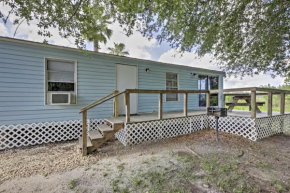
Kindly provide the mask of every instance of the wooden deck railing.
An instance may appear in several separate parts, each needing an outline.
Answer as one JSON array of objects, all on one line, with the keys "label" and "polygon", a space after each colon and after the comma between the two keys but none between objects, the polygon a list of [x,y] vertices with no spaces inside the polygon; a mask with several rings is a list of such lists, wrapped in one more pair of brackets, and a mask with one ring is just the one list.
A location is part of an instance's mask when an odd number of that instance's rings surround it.
[{"label": "wooden deck railing", "polygon": [[[125,113],[126,118],[126,122],[130,122],[130,94],[159,94],[158,109],[158,119],[163,119],[163,94],[170,94],[174,93],[183,94],[184,96],[183,112],[184,116],[188,116],[188,94],[195,94],[206,93],[206,107],[210,107],[210,94],[220,93],[224,94],[224,100],[226,95],[232,95],[237,92],[250,92],[251,100],[251,117],[256,119],[256,111],[257,113],[256,104],[256,95],[268,95],[268,108],[267,112],[269,116],[272,116],[272,105],[273,95],[277,94],[281,95],[280,104],[280,114],[285,114],[285,95],[290,94],[290,90],[285,90],[266,88],[249,87],[247,88],[223,89],[217,90],[152,90],[132,89],[128,89],[120,93],[117,90],[100,99],[80,109],[80,113],[82,113],[82,120],[83,128],[82,132],[83,138],[83,155],[87,155],[87,111],[92,108],[114,98],[114,116],[118,118],[118,105],[119,101],[117,96],[123,94],[125,95],[124,100],[126,112]],[[224,101],[222,106],[226,106],[225,105]]]},{"label": "wooden deck railing", "polygon": [[160,121],[163,117],[163,94],[182,94],[184,95],[184,99],[183,112],[184,116],[187,116],[188,114],[188,94],[196,94],[205,93],[206,95],[206,107],[209,107],[210,105],[210,95],[209,90],[151,90],[133,89],[127,89],[125,92],[125,97],[124,102],[125,100],[126,118],[126,122],[130,122],[130,94],[157,94],[159,95],[158,108],[158,119],[160,119]]},{"label": "wooden deck railing", "polygon": [[[225,96],[236,95],[233,93],[240,92],[250,92],[251,100],[251,116],[252,118],[256,118],[257,109],[256,108],[256,96],[259,95],[268,95],[268,101],[267,114],[268,116],[272,116],[272,107],[273,95],[280,95],[280,114],[283,115],[285,114],[285,96],[286,94],[290,94],[290,90],[286,90],[270,88],[250,87],[247,87],[243,88],[224,89],[216,90],[209,90],[210,94],[215,93],[223,93],[223,107],[225,104]],[[227,93],[230,92],[229,94],[224,94]]]}]

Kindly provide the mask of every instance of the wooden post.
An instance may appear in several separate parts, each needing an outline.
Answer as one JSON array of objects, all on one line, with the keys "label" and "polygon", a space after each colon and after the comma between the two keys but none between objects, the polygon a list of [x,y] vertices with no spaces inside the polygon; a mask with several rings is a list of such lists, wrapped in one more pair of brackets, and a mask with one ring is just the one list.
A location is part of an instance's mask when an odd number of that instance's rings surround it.
[{"label": "wooden post", "polygon": [[124,100],[125,98],[125,102],[126,116],[126,122],[130,122],[130,93],[125,93],[125,97]]},{"label": "wooden post", "polygon": [[82,155],[85,156],[87,155],[87,110],[86,110],[82,112]]},{"label": "wooden post", "polygon": [[224,108],[225,108],[226,100],[226,95],[224,93],[220,93],[222,94],[222,103],[221,107]]},{"label": "wooden post", "polygon": [[210,93],[206,93],[206,106],[207,108],[210,107]]},{"label": "wooden post", "polygon": [[268,92],[268,107],[267,114],[268,116],[272,116],[272,109],[273,97],[273,93],[272,92]]},{"label": "wooden post", "polygon": [[251,118],[256,118],[256,109],[257,111],[256,106],[256,91],[251,91]]},{"label": "wooden post", "polygon": [[184,116],[187,117],[188,115],[188,93],[184,93]]},{"label": "wooden post", "polygon": [[[119,114],[118,109],[119,111],[118,105],[119,107],[119,96],[118,96],[114,98],[114,117],[118,117]],[[114,90],[114,95],[117,95],[119,93],[117,89],[115,92]]]},{"label": "wooden post", "polygon": [[162,117],[163,111],[162,113],[163,109],[163,94],[161,93],[159,93],[159,104],[158,115],[158,119],[161,120],[162,118]]},{"label": "wooden post", "polygon": [[283,115],[285,114],[285,93],[281,93],[280,104],[280,114]]}]

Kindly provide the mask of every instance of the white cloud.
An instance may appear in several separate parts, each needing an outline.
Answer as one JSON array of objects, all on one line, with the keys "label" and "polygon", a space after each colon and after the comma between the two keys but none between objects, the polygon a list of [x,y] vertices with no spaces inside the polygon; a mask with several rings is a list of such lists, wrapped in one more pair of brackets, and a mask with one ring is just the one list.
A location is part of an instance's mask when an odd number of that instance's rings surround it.
[{"label": "white cloud", "polygon": [[3,36],[8,36],[9,34],[8,30],[4,24],[5,23],[0,23],[0,35]]},{"label": "white cloud", "polygon": [[[184,53],[182,58],[180,55],[174,56],[176,54],[175,50],[172,49],[167,52],[166,52],[162,55],[160,57],[158,61],[163,62],[171,63],[196,67],[210,69],[215,70],[219,70],[219,68],[212,63],[210,62],[212,58],[208,54],[203,57],[199,59],[197,58],[197,54],[193,53]],[[258,87],[262,85],[267,85],[269,84],[273,86],[278,86],[282,84],[284,80],[284,78],[280,77],[279,76],[273,79],[270,75],[271,74],[259,74],[261,75],[256,75],[252,77],[250,76],[246,76],[242,78],[244,79],[231,77],[225,80],[224,88],[231,88],[252,87]]]},{"label": "white cloud", "polygon": [[115,45],[112,43],[124,43],[126,47],[126,50],[128,50],[131,57],[145,59],[151,59],[151,54],[145,48],[152,47],[150,48],[159,46],[157,43],[156,39],[151,39],[150,41],[146,38],[141,35],[141,33],[134,30],[133,34],[129,37],[125,35],[122,28],[120,27],[118,23],[115,23],[108,27],[113,30],[113,34],[111,38],[106,45],[102,44],[101,45],[101,51],[104,52],[108,52],[108,47],[112,47]]},{"label": "white cloud", "polygon": [[270,84],[272,86],[278,86],[282,84],[283,84],[284,78],[279,76],[278,76],[273,79],[270,75],[271,74],[260,74],[252,77],[250,76],[246,76],[241,79],[242,78],[236,78],[232,77],[225,81],[224,87],[227,88],[232,88],[251,87],[258,87],[262,85],[262,86]]},{"label": "white cloud", "polygon": [[[71,40],[72,44],[66,39],[62,38],[59,34],[58,29],[52,28],[49,29],[51,33],[53,36],[50,38],[40,36],[38,33],[39,28],[37,27],[38,21],[39,20],[34,20],[30,22],[29,26],[25,20],[19,27],[16,33],[15,38],[33,41],[39,42],[43,42],[44,39],[48,40],[51,44],[59,45],[63,46],[76,47],[73,43],[74,43],[73,39],[69,39]],[[15,15],[11,14],[8,19],[8,21],[6,25],[3,24],[5,23],[0,23],[0,32],[1,36],[6,36],[13,37],[15,31],[17,27],[17,25],[12,25],[13,21],[17,18]],[[8,6],[4,6],[1,4],[0,6],[2,14],[5,16],[9,13],[10,7]]]},{"label": "white cloud", "polygon": [[202,58],[198,58],[196,53],[188,53],[190,52],[183,53],[182,57],[180,54],[179,54],[173,49],[170,50],[162,54],[158,60],[158,61],[167,63],[171,63],[179,65],[193,66],[194,67],[210,69],[214,70],[218,70],[219,68],[211,63],[212,57],[211,59],[211,55],[207,54],[203,57]]}]

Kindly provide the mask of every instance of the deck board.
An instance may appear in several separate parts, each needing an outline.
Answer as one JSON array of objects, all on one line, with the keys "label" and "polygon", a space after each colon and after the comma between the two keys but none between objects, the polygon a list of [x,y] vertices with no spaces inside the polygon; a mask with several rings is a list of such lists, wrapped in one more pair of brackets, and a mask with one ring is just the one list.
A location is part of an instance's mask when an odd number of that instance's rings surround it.
[{"label": "deck board", "polygon": [[[155,120],[159,120],[158,117],[158,113],[145,113],[143,114],[131,115],[130,117],[130,121],[131,123],[138,122],[151,121]],[[228,116],[247,117],[251,117],[251,112],[249,111],[235,110],[231,112],[228,112]],[[183,117],[183,111],[179,111],[177,112],[163,112],[163,118],[161,119],[166,119]],[[197,111],[188,111],[188,116],[201,115],[207,114],[205,110],[199,110]],[[261,113],[257,113],[257,118],[266,117],[268,117],[267,112],[263,112]],[[118,119],[125,122],[125,116],[120,116],[116,118]],[[280,115],[280,113],[278,112],[273,112],[273,116],[276,115]],[[284,113],[287,114],[289,113]]]}]

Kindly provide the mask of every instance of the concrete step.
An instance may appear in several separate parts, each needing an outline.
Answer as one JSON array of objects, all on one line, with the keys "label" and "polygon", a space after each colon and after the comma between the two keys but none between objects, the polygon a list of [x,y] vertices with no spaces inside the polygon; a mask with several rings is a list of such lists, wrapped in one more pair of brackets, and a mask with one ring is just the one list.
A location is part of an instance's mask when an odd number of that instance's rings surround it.
[{"label": "concrete step", "polygon": [[101,124],[97,126],[99,130],[102,134],[104,137],[104,134],[110,132],[114,131],[114,129],[109,126],[105,124]]},{"label": "concrete step", "polygon": [[[88,136],[87,138],[87,147],[93,147],[93,145],[91,140]],[[82,137],[80,137],[79,140],[79,148],[82,148]]]},{"label": "concrete step", "polygon": [[103,137],[103,135],[99,132],[101,131],[95,130],[91,131],[89,131],[89,136],[91,140],[102,139]]}]

